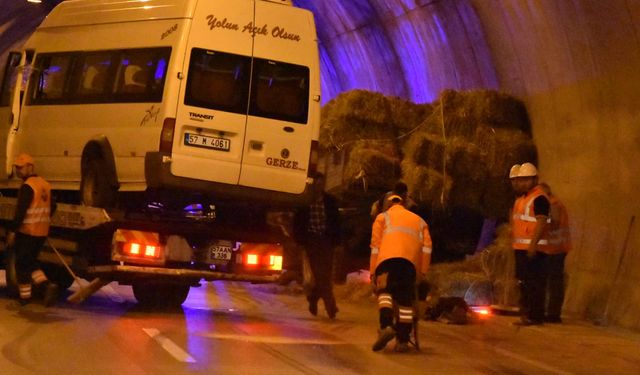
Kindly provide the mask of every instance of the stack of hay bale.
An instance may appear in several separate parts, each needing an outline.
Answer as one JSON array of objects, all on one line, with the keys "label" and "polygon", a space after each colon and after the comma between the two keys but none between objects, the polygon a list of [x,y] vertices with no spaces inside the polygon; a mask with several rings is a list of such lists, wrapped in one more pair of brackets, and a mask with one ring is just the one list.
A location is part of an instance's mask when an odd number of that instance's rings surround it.
[{"label": "stack of hay bale", "polygon": [[[345,252],[361,255],[368,254],[371,219],[368,215],[370,203],[400,180],[406,181],[411,194],[421,208],[421,214],[428,220],[434,242],[434,259],[438,260],[438,252],[458,255],[439,259],[460,259],[474,251],[479,235],[474,229],[461,233],[486,218],[506,219],[513,200],[513,194],[508,179],[508,172],[512,164],[537,160],[537,152],[531,136],[531,127],[524,104],[519,100],[506,94],[489,90],[458,91],[446,90],[432,104],[417,104],[401,99],[362,90],[341,93],[323,107],[320,137],[320,152],[324,155],[328,186],[348,205],[356,208],[343,224],[348,241]],[[450,270],[440,274],[435,267],[432,277],[451,279],[435,281],[446,289],[445,294],[458,294],[457,289],[468,291],[486,283],[482,280],[490,280],[499,303],[510,304],[515,299],[508,238],[508,234],[503,233],[482,257],[482,263],[475,257],[457,266],[476,270],[468,272],[454,272],[455,276],[445,276]],[[488,261],[491,265],[476,273],[479,264],[486,266]]]},{"label": "stack of hay bale", "polygon": [[486,90],[462,92],[446,90],[433,105],[433,110],[405,144],[402,165],[402,175],[416,199],[433,207],[463,206],[480,212],[486,217],[504,217],[509,210],[511,193],[507,173],[512,164],[525,160],[536,160],[536,149],[531,138],[530,125],[524,105],[519,100],[502,93]]}]

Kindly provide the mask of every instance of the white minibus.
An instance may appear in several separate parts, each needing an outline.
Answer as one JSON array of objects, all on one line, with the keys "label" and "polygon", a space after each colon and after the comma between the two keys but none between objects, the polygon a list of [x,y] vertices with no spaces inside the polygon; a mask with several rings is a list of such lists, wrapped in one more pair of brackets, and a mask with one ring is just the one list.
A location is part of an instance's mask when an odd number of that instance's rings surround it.
[{"label": "white minibus", "polygon": [[319,58],[314,20],[311,12],[295,7],[287,0],[68,0],[55,7],[26,43],[22,52],[10,56],[3,79],[0,98],[0,189],[9,194],[21,184],[11,173],[13,158],[22,151],[31,154],[36,161],[36,172],[46,178],[64,198],[65,192],[87,205],[109,208],[129,192],[169,192],[165,197],[187,196],[189,192],[207,196],[214,201],[238,202],[250,205],[295,205],[306,201],[310,193],[316,166],[320,108]]}]

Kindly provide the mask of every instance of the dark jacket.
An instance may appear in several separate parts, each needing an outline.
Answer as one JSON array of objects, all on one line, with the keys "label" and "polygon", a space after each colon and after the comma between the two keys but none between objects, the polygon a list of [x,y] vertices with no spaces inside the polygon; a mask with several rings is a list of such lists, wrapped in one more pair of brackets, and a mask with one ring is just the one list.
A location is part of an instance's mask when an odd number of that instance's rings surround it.
[{"label": "dark jacket", "polygon": [[[329,194],[325,192],[323,196],[325,206],[326,230],[325,236],[330,240],[332,245],[337,245],[340,241],[340,219],[337,199]],[[313,234],[310,234],[308,230],[310,217],[310,206],[306,206],[299,209],[296,213],[294,220],[294,238],[297,243],[304,245]]]}]

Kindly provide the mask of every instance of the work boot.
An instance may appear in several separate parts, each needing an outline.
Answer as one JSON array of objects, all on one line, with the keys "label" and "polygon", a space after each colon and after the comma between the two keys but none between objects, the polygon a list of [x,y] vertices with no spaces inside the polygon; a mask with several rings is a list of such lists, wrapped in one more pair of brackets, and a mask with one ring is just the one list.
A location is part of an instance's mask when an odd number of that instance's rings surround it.
[{"label": "work boot", "polygon": [[407,342],[397,342],[395,347],[394,350],[396,352],[401,353],[405,353],[409,351],[410,350],[409,345]]},{"label": "work boot", "polygon": [[44,297],[44,306],[45,306],[49,307],[54,305],[57,301],[59,293],[59,289],[57,285],[55,283],[49,282],[48,282],[46,286]]},{"label": "work boot", "polygon": [[334,318],[335,320],[336,315],[339,310],[336,305],[335,300],[334,302],[329,304],[326,306],[325,307],[328,317],[333,320]]},{"label": "work boot", "polygon": [[378,339],[376,341],[372,346],[372,350],[377,352],[383,349],[387,344],[391,340],[396,336],[396,332],[390,325],[379,331]]},{"label": "work boot", "polygon": [[316,299],[308,299],[308,304],[309,302],[308,308],[309,312],[314,316],[317,316],[318,310],[318,308],[317,303],[318,305],[318,300]]}]

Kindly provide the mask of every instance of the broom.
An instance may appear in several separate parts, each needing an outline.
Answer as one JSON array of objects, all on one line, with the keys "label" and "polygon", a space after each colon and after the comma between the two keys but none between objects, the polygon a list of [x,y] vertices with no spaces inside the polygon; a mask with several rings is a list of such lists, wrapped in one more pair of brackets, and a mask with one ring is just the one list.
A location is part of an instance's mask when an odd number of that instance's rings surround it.
[{"label": "broom", "polygon": [[99,290],[103,286],[107,284],[106,281],[99,278],[96,278],[84,286],[80,279],[73,271],[53,244],[52,244],[47,237],[47,242],[48,246],[52,248],[59,259],[69,273],[74,279],[79,286],[79,290],[72,294],[67,298],[67,301],[74,304],[79,304],[91,295]]}]

